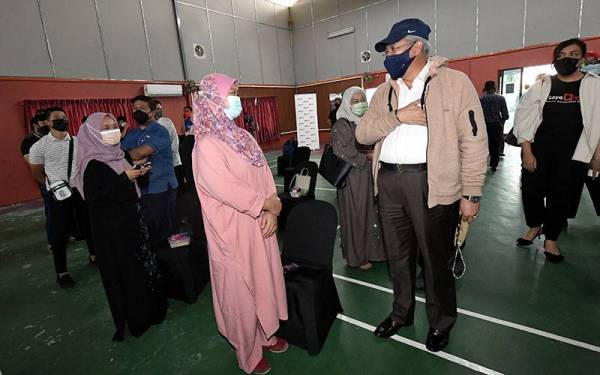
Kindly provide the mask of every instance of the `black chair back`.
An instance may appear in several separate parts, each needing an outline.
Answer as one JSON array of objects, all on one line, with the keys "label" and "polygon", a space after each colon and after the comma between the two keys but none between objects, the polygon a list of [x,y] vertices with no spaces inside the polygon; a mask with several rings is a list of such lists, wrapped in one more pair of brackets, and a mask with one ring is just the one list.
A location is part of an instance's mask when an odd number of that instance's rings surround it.
[{"label": "black chair back", "polygon": [[303,146],[297,148],[293,155],[292,162],[292,166],[294,167],[298,165],[299,163],[306,162],[310,160],[311,151],[309,147]]},{"label": "black chair back", "polygon": [[298,205],[292,209],[287,219],[287,223],[284,238],[284,243],[282,255],[283,264],[296,263],[303,265],[331,268],[338,221],[337,212],[334,206],[327,202],[316,200],[309,200]]}]

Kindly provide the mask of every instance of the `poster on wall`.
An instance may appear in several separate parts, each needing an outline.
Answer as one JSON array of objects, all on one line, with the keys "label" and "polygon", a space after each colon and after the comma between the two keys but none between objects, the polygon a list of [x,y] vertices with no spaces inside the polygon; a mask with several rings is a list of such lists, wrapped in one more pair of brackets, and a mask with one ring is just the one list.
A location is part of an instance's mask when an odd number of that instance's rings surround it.
[{"label": "poster on wall", "polygon": [[299,94],[295,95],[295,108],[296,114],[297,134],[298,146],[306,146],[313,150],[317,150],[320,148],[318,127],[317,106],[317,101],[316,94],[312,93],[313,94]]}]

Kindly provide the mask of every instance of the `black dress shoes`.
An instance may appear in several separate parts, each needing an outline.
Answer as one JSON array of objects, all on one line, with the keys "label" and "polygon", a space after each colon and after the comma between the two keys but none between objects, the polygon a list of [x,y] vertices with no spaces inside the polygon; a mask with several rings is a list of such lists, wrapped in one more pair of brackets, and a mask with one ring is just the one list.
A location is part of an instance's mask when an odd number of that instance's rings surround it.
[{"label": "black dress shoes", "polygon": [[437,352],[441,350],[447,346],[449,342],[449,332],[445,332],[440,330],[434,329],[430,329],[428,335],[427,339],[426,344],[427,349],[433,352]]},{"label": "black dress shoes", "polygon": [[379,324],[379,325],[374,332],[374,335],[380,337],[384,338],[388,338],[392,336],[397,333],[400,328],[404,326],[409,326],[414,323],[411,321],[404,324],[399,323],[395,321],[389,317]]}]

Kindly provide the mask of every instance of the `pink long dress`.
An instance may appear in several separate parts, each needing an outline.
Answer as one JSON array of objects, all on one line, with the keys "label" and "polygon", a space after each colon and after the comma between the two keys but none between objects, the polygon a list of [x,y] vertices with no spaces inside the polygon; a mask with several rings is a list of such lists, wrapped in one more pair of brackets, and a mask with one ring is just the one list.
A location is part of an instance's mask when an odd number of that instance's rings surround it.
[{"label": "pink long dress", "polygon": [[259,219],[265,198],[277,193],[273,178],[267,165],[256,167],[244,160],[225,143],[210,135],[197,135],[193,153],[193,171],[197,190],[201,203],[208,245],[214,311],[219,332],[226,337],[235,349],[240,368],[250,374],[263,356],[263,346],[275,344],[273,336],[279,327],[279,320],[287,320],[286,295],[279,250],[276,235],[264,239],[261,232]]}]

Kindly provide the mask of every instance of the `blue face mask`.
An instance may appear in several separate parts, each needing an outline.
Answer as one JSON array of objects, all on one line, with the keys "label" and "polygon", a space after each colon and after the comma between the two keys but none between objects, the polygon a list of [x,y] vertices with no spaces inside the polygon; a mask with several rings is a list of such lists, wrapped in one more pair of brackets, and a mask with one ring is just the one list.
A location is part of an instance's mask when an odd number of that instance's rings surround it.
[{"label": "blue face mask", "polygon": [[223,108],[226,115],[230,120],[234,120],[236,118],[240,115],[242,111],[242,107],[241,100],[239,96],[228,96],[227,100],[228,100],[229,105],[227,108]]},{"label": "blue face mask", "polygon": [[410,58],[410,50],[412,49],[412,45],[410,48],[401,54],[395,55],[390,55],[386,56],[384,61],[384,65],[391,77],[391,79],[395,80],[404,76],[410,65],[413,61],[415,57]]}]

